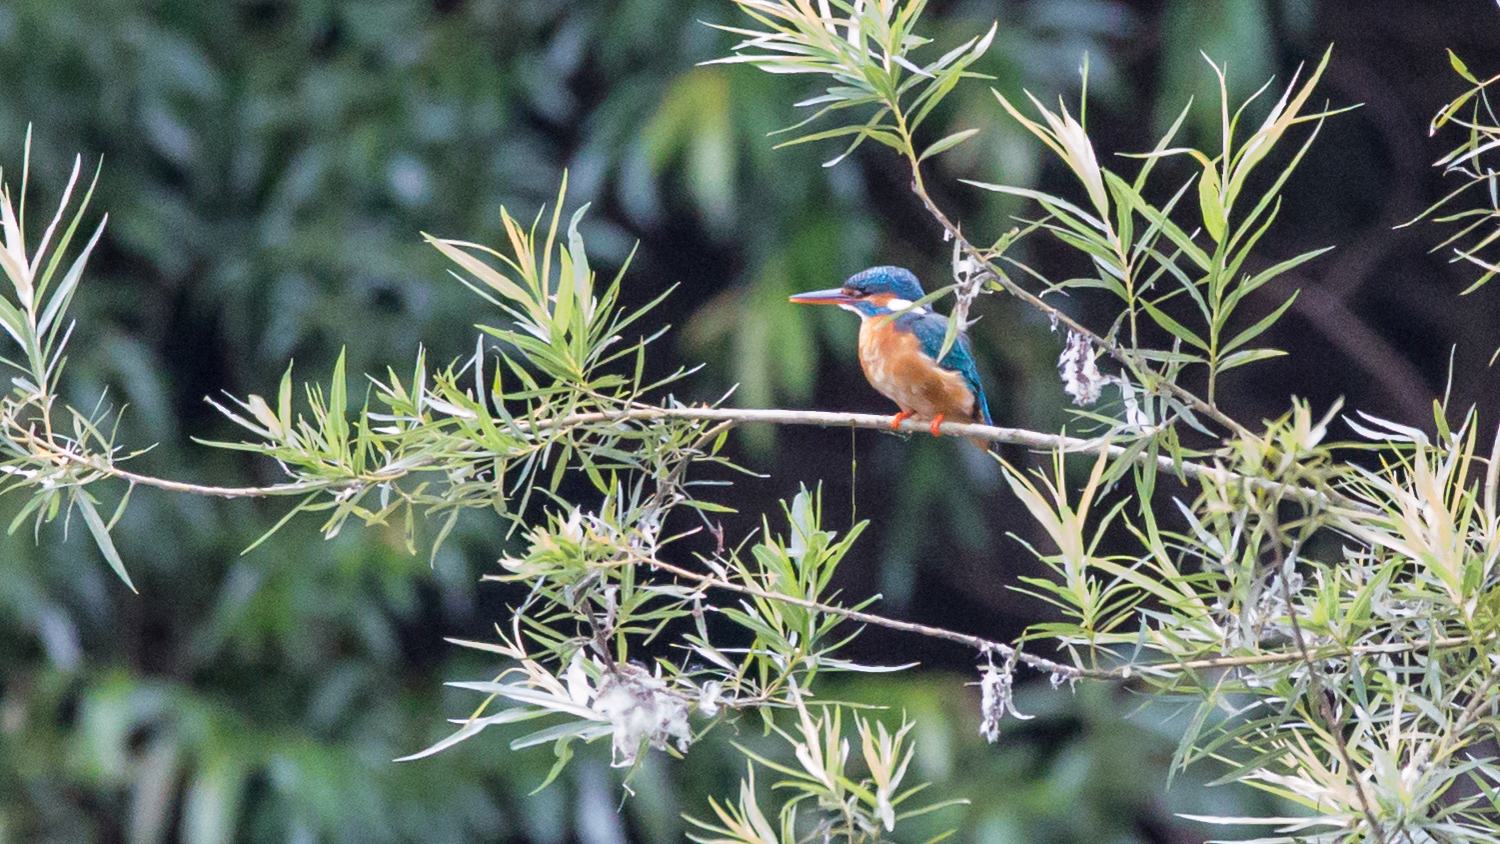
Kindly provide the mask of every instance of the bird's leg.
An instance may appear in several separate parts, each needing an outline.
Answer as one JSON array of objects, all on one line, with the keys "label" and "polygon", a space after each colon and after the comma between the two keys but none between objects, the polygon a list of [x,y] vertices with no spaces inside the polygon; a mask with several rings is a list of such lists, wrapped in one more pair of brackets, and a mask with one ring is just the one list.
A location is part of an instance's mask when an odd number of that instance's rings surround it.
[{"label": "bird's leg", "polygon": [[930,426],[930,430],[933,436],[939,436],[939,427],[944,420],[945,414],[938,413],[933,419]]},{"label": "bird's leg", "polygon": [[905,410],[903,409],[894,416],[890,423],[891,430],[897,430],[902,421],[915,415],[915,411]]}]

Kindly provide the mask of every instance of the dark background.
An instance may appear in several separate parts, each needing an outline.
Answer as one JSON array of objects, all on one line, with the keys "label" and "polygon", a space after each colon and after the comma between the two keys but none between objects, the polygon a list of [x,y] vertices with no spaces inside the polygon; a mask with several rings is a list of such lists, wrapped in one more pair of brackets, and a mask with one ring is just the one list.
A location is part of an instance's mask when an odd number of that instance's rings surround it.
[{"label": "dark background", "polygon": [[[274,465],[193,444],[188,437],[236,437],[202,397],[271,392],[289,358],[303,378],[324,380],[340,347],[356,372],[406,371],[419,342],[440,362],[473,350],[477,304],[418,232],[499,244],[499,207],[529,220],[570,172],[570,206],[593,203],[585,230],[596,268],[610,274],[638,241],[625,297],[636,305],[678,285],[651,320],[675,326],[654,351],[659,372],[702,360],[708,367],[674,389],[682,399],[713,400],[738,383],[737,404],[891,412],[858,373],[852,316],[787,305],[787,293],[827,286],[874,262],[908,265],[932,284],[945,277],[948,247],[909,191],[900,161],[872,145],[832,170],[817,166],[840,150],[820,143],[775,152],[765,133],[793,122],[805,81],[699,62],[724,55],[734,41],[699,22],[744,23],[728,2],[510,0],[181,2],[15,0],[0,7],[0,164],[15,195],[28,123],[33,127],[31,209],[55,203],[76,153],[103,167],[90,219],[108,210],[110,221],[78,297],[66,388],[75,404],[91,407],[103,389],[125,412],[127,444],[161,443],[135,469],[217,485],[276,481]],[[512,754],[496,730],[426,762],[391,764],[441,735],[478,702],[440,683],[495,674],[496,664],[442,642],[444,636],[487,639],[509,596],[477,582],[504,547],[497,524],[471,518],[430,568],[382,530],[351,530],[325,543],[306,519],[244,557],[239,552],[283,513],[284,502],[207,501],[138,490],[115,536],[141,594],[130,595],[84,537],[19,530],[0,550],[0,841],[680,841],[680,811],[706,816],[705,794],[730,798],[744,769],[722,741],[760,742],[756,727],[722,731],[682,761],[654,757],[634,778],[625,805],[605,746],[587,747],[558,783],[530,797],[553,760],[545,747]],[[1332,119],[1288,186],[1284,212],[1260,248],[1260,267],[1325,244],[1337,247],[1247,303],[1245,324],[1303,290],[1269,340],[1291,354],[1228,376],[1220,403],[1247,422],[1284,413],[1293,394],[1431,428],[1432,402],[1451,384],[1451,406],[1492,420],[1498,409],[1488,359],[1500,340],[1500,321],[1489,286],[1460,299],[1475,271],[1427,252],[1448,233],[1427,222],[1394,231],[1453,187],[1429,166],[1458,136],[1427,137],[1430,116],[1464,88],[1443,51],[1452,47],[1481,78],[1500,71],[1494,3],[1260,0],[932,2],[924,26],[939,50],[1000,22],[1000,36],[979,67],[1003,93],[1077,100],[1081,56],[1091,56],[1089,127],[1105,165],[1129,173],[1134,164],[1106,153],[1147,150],[1191,95],[1198,98],[1183,141],[1213,149],[1217,120],[1204,51],[1226,66],[1236,102],[1274,75],[1272,101],[1296,67],[1336,45],[1316,102],[1363,107]],[[922,670],[831,686],[830,695],[890,706],[918,719],[916,775],[936,782],[931,795],[973,801],[935,817],[966,841],[1197,841],[1219,832],[1172,815],[1281,812],[1250,792],[1201,786],[1215,771],[1193,768],[1164,790],[1178,720],[1116,688],[1027,686],[1019,705],[1039,715],[988,747],[979,740],[971,652],[870,630],[850,655],[883,665],[921,659]],[[728,535],[741,537],[801,485],[821,483],[828,524],[843,529],[852,505],[873,524],[842,571],[844,595],[883,593],[882,612],[997,638],[1016,636],[1047,609],[1009,587],[1040,568],[1007,530],[1034,538],[991,464],[958,442],[793,428],[744,430],[733,450],[766,478],[739,481]],[[937,161],[930,184],[971,233],[1001,233],[1024,208],[955,183],[957,176],[1071,192],[1067,179],[977,83],[954,94],[932,128],[980,126],[986,133]],[[1054,368],[1061,340],[1015,302],[988,296],[973,332],[996,423],[1052,431],[1070,421]],[[1033,238],[1016,254],[1055,280],[1088,270],[1058,246]],[[1106,304],[1079,297],[1067,306],[1093,325],[1107,325]],[[1182,184],[1192,172],[1167,163],[1163,186]]]}]

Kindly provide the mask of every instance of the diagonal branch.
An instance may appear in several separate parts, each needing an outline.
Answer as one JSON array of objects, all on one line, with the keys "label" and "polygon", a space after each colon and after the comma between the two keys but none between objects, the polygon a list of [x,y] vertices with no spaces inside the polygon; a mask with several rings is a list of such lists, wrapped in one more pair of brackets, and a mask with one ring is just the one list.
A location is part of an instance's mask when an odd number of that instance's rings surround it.
[{"label": "diagonal branch", "polygon": [[658,570],[711,587],[722,589],[839,616],[849,620],[959,643],[983,651],[993,650],[1008,658],[1014,658],[1038,670],[1060,675],[1069,680],[1087,677],[1115,678],[1119,675],[1082,669],[1029,654],[1011,645],[982,637],[918,623],[897,620],[865,612],[823,603],[728,580],[717,576],[693,571],[649,556],[639,556],[634,560]]},{"label": "diagonal branch", "polygon": [[1475,646],[1475,639],[1467,636],[1437,637],[1428,640],[1400,643],[1380,643],[1347,647],[1337,645],[1308,650],[1304,645],[1295,650],[1272,652],[1241,656],[1222,656],[1158,663],[1128,663],[1106,669],[1086,668],[1060,663],[1030,654],[1002,642],[920,623],[901,621],[870,613],[769,591],[753,585],[739,583],[714,575],[697,572],[645,555],[636,555],[630,560],[702,585],[789,604],[845,618],[852,621],[949,641],[984,651],[991,649],[1007,658],[1013,655],[1020,661],[1037,670],[1060,675],[1065,679],[1126,680],[1143,675],[1155,675],[1303,662],[1315,662],[1360,656],[1427,652]]}]

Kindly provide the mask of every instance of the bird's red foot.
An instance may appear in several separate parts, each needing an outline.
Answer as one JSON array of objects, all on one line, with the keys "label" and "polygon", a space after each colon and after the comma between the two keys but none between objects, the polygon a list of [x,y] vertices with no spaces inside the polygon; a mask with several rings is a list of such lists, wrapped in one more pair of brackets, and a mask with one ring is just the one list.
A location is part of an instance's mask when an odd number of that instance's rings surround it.
[{"label": "bird's red foot", "polygon": [[897,430],[902,421],[914,415],[914,411],[909,411],[903,410],[894,416],[890,423],[891,430]]},{"label": "bird's red foot", "polygon": [[939,436],[939,427],[944,420],[945,416],[944,414],[937,414],[933,419],[931,423],[930,430],[933,436]]}]

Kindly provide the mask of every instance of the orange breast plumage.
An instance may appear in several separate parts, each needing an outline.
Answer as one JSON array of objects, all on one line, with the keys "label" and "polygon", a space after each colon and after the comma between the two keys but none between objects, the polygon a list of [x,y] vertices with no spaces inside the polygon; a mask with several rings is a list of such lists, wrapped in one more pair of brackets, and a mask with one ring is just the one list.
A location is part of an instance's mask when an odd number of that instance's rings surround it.
[{"label": "orange breast plumage", "polygon": [[974,422],[975,398],[962,376],[954,371],[944,369],[923,353],[919,339],[912,332],[898,330],[891,319],[876,317],[862,320],[859,337],[859,356],[866,377],[875,389],[892,400],[905,412],[914,414],[920,419],[931,419],[941,414],[951,421]]}]

